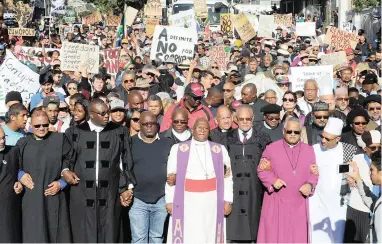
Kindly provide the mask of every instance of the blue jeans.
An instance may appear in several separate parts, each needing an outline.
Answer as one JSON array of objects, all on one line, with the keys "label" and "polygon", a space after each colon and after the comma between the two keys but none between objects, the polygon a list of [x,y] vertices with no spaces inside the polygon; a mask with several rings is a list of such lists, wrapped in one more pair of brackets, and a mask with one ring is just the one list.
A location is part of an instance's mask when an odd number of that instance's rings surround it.
[{"label": "blue jeans", "polygon": [[164,197],[162,197],[154,204],[145,203],[137,198],[134,198],[133,204],[129,212],[130,223],[132,235],[132,243],[163,243],[164,225],[167,216],[166,205]]}]

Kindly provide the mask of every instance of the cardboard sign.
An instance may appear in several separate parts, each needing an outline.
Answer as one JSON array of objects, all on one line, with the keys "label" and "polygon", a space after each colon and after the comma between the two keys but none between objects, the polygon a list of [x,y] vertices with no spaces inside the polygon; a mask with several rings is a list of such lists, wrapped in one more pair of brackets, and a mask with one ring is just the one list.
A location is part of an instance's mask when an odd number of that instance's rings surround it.
[{"label": "cardboard sign", "polygon": [[89,15],[82,17],[82,24],[93,25],[91,24],[100,23],[98,22],[102,21],[102,16],[100,12],[98,11],[95,12]]},{"label": "cardboard sign", "polygon": [[324,65],[331,65],[335,66],[339,64],[341,65],[345,64],[346,66],[347,60],[345,51],[338,51],[340,52],[336,52],[329,54],[325,54],[321,56],[321,64]]},{"label": "cardboard sign", "polygon": [[121,17],[119,16],[107,16],[107,26],[119,26],[121,23]]},{"label": "cardboard sign", "polygon": [[291,67],[291,74],[289,78],[292,85],[291,87],[293,92],[300,90],[303,90],[304,86],[306,80],[311,79],[312,79],[316,80],[320,88],[321,86],[334,85],[332,84],[320,84],[320,81],[321,83],[323,77],[333,77],[333,66],[331,65],[322,65],[321,66],[317,66],[295,67]]},{"label": "cardboard sign", "polygon": [[260,15],[259,18],[259,26],[257,36],[260,37],[272,37],[272,34],[275,27],[274,20],[274,16],[272,15]]},{"label": "cardboard sign", "polygon": [[255,15],[250,14],[246,13],[245,15],[247,16],[248,20],[252,26],[255,31],[257,31],[257,30],[259,27],[259,22],[257,16]]},{"label": "cardboard sign", "polygon": [[52,62],[56,61],[58,59],[53,59],[49,57],[43,57],[33,56],[22,53],[17,53],[19,54],[15,54],[15,56],[18,60],[22,62],[26,61],[30,61],[30,62],[35,64],[39,62],[42,63],[44,63],[46,65],[52,65]]},{"label": "cardboard sign", "polygon": [[196,16],[201,17],[207,17],[207,5],[206,0],[194,0],[194,7],[196,15]]},{"label": "cardboard sign", "polygon": [[315,36],[316,34],[315,27],[316,29],[316,23],[314,22],[297,22],[296,25],[296,35],[299,36],[304,36],[308,37]]},{"label": "cardboard sign", "polygon": [[210,63],[217,63],[218,67],[219,65],[219,70],[225,70],[226,68],[227,63],[229,62],[230,52],[230,47],[227,47],[223,45],[219,45],[221,46],[215,46],[210,49]]},{"label": "cardboard sign", "polygon": [[35,36],[35,29],[25,28],[9,28],[8,31],[8,35],[17,36]]},{"label": "cardboard sign", "polygon": [[165,62],[171,57],[172,57],[178,65],[187,59],[192,59],[194,54],[194,47],[193,36],[189,29],[179,27],[171,26],[165,26],[157,25],[155,28],[150,56],[151,60],[155,60],[158,59]]},{"label": "cardboard sign", "polygon": [[234,26],[235,28],[239,34],[241,39],[244,43],[249,41],[251,39],[256,36],[256,33],[254,29],[248,20],[247,16],[243,13],[236,15],[233,20]]},{"label": "cardboard sign", "polygon": [[159,25],[159,19],[157,19],[147,18],[146,21],[146,35],[151,38],[153,35],[155,28],[156,25]]},{"label": "cardboard sign", "polygon": [[[12,91],[16,91],[20,92],[24,103],[29,103],[31,97],[37,92],[40,87],[39,80],[39,75],[33,71],[28,67],[20,62],[10,51],[7,51],[4,62],[0,67],[0,85],[2,89],[3,95],[2,97],[5,99],[6,94]],[[0,112],[5,112],[6,108],[3,104],[0,108]],[[5,101],[0,101],[4,104],[5,104]]]},{"label": "cardboard sign", "polygon": [[233,24],[232,20],[233,14],[220,14],[220,22],[221,30],[224,34],[228,35],[228,38],[233,38]]},{"label": "cardboard sign", "polygon": [[329,27],[324,39],[325,43],[329,44],[329,45],[334,47],[338,50],[344,50],[348,48],[356,49],[355,48],[358,42],[358,36],[355,35],[351,33],[346,32],[334,27]]},{"label": "cardboard sign", "polygon": [[144,9],[144,15],[148,17],[152,17],[161,18],[162,16],[162,10],[161,1],[159,0],[148,0],[146,5]]},{"label": "cardboard sign", "polygon": [[120,49],[115,48],[113,49],[108,49],[104,50],[104,56],[105,66],[107,70],[107,73],[112,75],[116,74],[119,70],[119,63]]},{"label": "cardboard sign", "polygon": [[52,15],[61,14],[65,14],[68,8],[65,0],[52,0],[51,3],[51,13]]},{"label": "cardboard sign", "polygon": [[291,27],[293,22],[293,18],[292,14],[277,14],[275,15],[274,16],[274,21],[275,25],[280,26]]},{"label": "cardboard sign", "polygon": [[127,26],[131,26],[134,22],[136,16],[138,12],[138,10],[129,6],[125,9],[124,18],[124,25]]},{"label": "cardboard sign", "polygon": [[64,72],[65,70],[70,71],[78,71],[80,64],[88,64],[87,68],[89,73],[99,73],[99,46],[94,45],[90,45],[80,44],[68,42],[63,42],[60,59],[61,59],[61,68]]},{"label": "cardboard sign", "polygon": [[188,28],[191,33],[192,31],[193,39],[194,43],[197,43],[198,36],[197,31],[197,26],[195,18],[195,13],[193,9],[188,10],[180,12],[180,13],[170,16],[169,21],[170,25],[173,26],[184,28]]},{"label": "cardboard sign", "polygon": [[18,24],[19,28],[22,28],[27,26],[28,22],[32,19],[34,10],[28,3],[23,3],[23,1],[18,1],[15,5],[13,0],[8,0],[10,1],[6,1],[6,3],[8,10],[12,10],[15,14],[16,21]]}]

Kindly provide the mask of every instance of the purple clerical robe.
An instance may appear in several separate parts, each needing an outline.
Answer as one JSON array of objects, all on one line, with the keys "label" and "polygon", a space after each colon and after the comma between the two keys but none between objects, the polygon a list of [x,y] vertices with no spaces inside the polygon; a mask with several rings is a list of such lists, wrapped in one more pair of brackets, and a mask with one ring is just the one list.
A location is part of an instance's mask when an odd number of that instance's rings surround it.
[{"label": "purple clerical robe", "polygon": [[[313,147],[301,142],[292,148],[282,139],[268,145],[263,153],[262,157],[268,159],[271,163],[272,171],[265,171],[258,168],[258,175],[263,184],[266,188],[264,195],[257,240],[258,243],[305,243],[309,242],[309,213],[308,198],[304,197],[299,191],[300,187],[306,183],[311,183],[314,188],[318,180],[318,176],[310,173],[310,165],[316,163]],[[286,186],[278,190],[274,189],[272,185],[274,181],[279,178],[285,182]]]}]

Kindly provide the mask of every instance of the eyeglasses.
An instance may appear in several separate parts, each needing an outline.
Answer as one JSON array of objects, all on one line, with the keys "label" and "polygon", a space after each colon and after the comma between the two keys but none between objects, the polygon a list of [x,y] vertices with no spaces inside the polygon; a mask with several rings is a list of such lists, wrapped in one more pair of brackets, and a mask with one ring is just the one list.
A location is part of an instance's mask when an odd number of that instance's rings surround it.
[{"label": "eyeglasses", "polygon": [[285,133],[288,134],[293,134],[300,135],[301,131],[287,130],[285,130]]},{"label": "eyeglasses", "polygon": [[276,117],[266,116],[267,120],[274,121],[279,121],[280,119],[280,117]]},{"label": "eyeglasses", "polygon": [[325,119],[326,120],[330,117],[328,116],[313,116],[317,119],[320,120]]},{"label": "eyeglasses", "polygon": [[380,111],[381,109],[381,107],[369,107],[368,110],[370,111],[374,111],[375,110]]},{"label": "eyeglasses", "polygon": [[349,101],[349,98],[337,98],[337,101],[347,101],[345,102]]},{"label": "eyeglasses", "polygon": [[245,121],[249,122],[252,121],[252,118],[238,118],[238,121],[242,121],[241,122]]},{"label": "eyeglasses", "polygon": [[104,111],[100,112],[94,111],[90,111],[97,114],[101,116],[102,117],[103,117],[109,114],[111,112],[109,111]]},{"label": "eyeglasses", "polygon": [[223,92],[232,92],[234,90],[232,89],[223,89]]},{"label": "eyeglasses", "polygon": [[197,126],[196,131],[201,132],[205,131],[209,131],[209,128],[207,127],[198,127]]},{"label": "eyeglasses", "polygon": [[289,101],[290,102],[295,102],[295,99],[293,98],[283,98],[282,101],[285,102]]},{"label": "eyeglasses", "polygon": [[276,72],[275,75],[275,76],[280,75],[285,75],[285,73],[280,73]]},{"label": "eyeglasses", "polygon": [[366,125],[369,123],[365,122],[353,122],[354,125]]},{"label": "eyeglasses", "polygon": [[125,80],[122,82],[127,83],[133,83],[136,81],[133,79],[127,79],[129,80]]},{"label": "eyeglasses", "polygon": [[184,125],[188,123],[187,121],[183,120],[173,120],[173,124],[180,124]]},{"label": "eyeglasses", "polygon": [[41,128],[41,126],[45,128],[49,127],[49,124],[36,124],[38,125],[33,125],[33,127],[37,129],[40,128]]},{"label": "eyeglasses", "polygon": [[157,124],[157,122],[145,122],[140,124],[145,127],[150,127],[158,125]]},{"label": "eyeglasses", "polygon": [[280,87],[289,87],[289,83],[278,83],[276,84]]},{"label": "eyeglasses", "polygon": [[213,66],[210,68],[215,69],[219,69],[219,67],[217,66]]},{"label": "eyeglasses", "polygon": [[136,123],[138,123],[140,120],[140,118],[131,118],[131,122],[132,121]]}]

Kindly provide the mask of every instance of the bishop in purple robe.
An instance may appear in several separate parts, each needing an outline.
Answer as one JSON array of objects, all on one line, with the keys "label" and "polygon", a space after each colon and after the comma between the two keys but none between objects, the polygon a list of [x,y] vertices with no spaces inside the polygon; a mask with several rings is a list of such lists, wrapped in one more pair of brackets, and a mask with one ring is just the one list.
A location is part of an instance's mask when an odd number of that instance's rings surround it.
[{"label": "bishop in purple robe", "polygon": [[308,198],[313,194],[314,188],[318,180],[318,174],[314,174],[312,165],[315,165],[315,156],[313,147],[300,141],[300,137],[301,129],[299,120],[294,118],[289,118],[284,125],[283,133],[284,139],[279,140],[267,146],[262,156],[263,158],[258,168],[258,175],[266,190],[264,196],[257,239],[258,243],[309,243],[309,213]]}]

